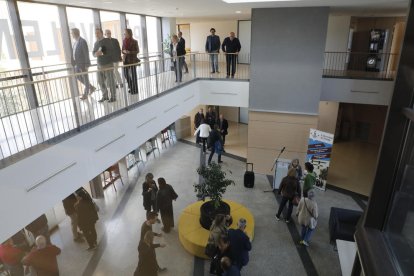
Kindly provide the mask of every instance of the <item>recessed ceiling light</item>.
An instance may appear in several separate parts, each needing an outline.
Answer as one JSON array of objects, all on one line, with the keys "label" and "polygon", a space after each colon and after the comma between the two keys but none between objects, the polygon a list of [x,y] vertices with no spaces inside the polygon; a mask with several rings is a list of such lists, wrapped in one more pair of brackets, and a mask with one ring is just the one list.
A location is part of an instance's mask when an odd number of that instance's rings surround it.
[{"label": "recessed ceiling light", "polygon": [[241,11],[236,11],[235,13],[239,14],[243,13]]},{"label": "recessed ceiling light", "polygon": [[104,4],[112,4],[114,2],[109,1],[105,1]]}]

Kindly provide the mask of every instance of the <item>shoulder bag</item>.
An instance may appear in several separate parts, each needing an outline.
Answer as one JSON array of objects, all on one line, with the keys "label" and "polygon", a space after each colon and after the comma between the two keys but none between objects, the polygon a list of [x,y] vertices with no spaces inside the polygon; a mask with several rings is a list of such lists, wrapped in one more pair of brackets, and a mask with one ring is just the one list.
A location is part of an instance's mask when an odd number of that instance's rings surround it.
[{"label": "shoulder bag", "polygon": [[309,227],[312,229],[315,229],[317,225],[317,220],[313,215],[308,208],[306,204],[306,197],[304,200],[305,208],[306,208],[308,212],[311,216]]}]

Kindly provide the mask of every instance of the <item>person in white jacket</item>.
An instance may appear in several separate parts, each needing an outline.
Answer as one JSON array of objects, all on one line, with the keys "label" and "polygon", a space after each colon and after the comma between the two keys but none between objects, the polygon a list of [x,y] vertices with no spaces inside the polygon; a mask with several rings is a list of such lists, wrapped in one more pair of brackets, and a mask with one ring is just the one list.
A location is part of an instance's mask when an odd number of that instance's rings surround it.
[{"label": "person in white jacket", "polygon": [[302,197],[298,205],[297,211],[296,215],[298,216],[298,221],[300,225],[301,223],[302,228],[301,239],[300,244],[307,246],[309,246],[309,242],[312,234],[316,227],[318,216],[318,207],[316,202],[314,199],[315,193],[313,189],[309,189],[307,197]]},{"label": "person in white jacket", "polygon": [[208,136],[209,138],[209,134],[211,131],[211,127],[204,121],[206,120],[201,120],[201,124],[200,125],[196,130],[194,134],[194,136],[197,136],[198,131],[199,132],[199,136],[202,141],[203,145],[203,153],[206,153],[206,143]]}]

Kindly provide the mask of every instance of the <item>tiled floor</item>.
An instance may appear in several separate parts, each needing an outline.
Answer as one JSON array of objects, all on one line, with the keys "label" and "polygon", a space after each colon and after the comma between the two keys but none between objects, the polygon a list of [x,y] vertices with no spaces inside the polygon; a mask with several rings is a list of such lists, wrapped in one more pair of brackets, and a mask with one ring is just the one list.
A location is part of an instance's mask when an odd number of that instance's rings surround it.
[{"label": "tiled floor", "polygon": [[[141,186],[146,173],[151,172],[157,177],[165,177],[168,183],[172,184],[180,198],[174,203],[174,214],[176,223],[182,209],[189,204],[197,200],[192,185],[199,180],[196,171],[200,158],[200,148],[179,142],[174,145],[162,150],[160,156],[155,158],[151,156],[145,166],[141,165],[139,177],[136,167],[129,171],[129,179],[124,186],[118,185],[118,193],[111,189],[105,190],[105,198],[97,201],[101,207],[99,223],[97,223],[99,246],[95,252],[86,251],[86,244],[76,244],[72,241],[69,218],[59,225],[59,229],[52,236],[52,241],[63,249],[59,259],[60,275],[132,275],[137,263],[137,249],[140,233],[140,227],[144,220],[145,212],[142,205]],[[267,176],[256,174],[256,181],[254,189],[248,189],[243,186],[244,163],[228,157],[223,157],[223,168],[228,172],[228,176],[236,181],[236,185],[228,188],[225,197],[243,204],[250,209],[255,217],[255,236],[248,266],[242,270],[242,275],[305,275],[309,265],[302,263],[299,254],[300,250],[305,251],[292,236],[286,223],[274,219],[278,205],[272,192],[267,192],[270,188]],[[319,275],[340,275],[339,259],[328,240],[328,219],[331,206],[340,206],[344,208],[359,209],[355,201],[349,196],[333,191],[316,192],[320,211],[319,223],[310,247],[307,251]],[[194,257],[185,251],[178,240],[177,229],[173,229],[171,233],[165,235],[160,240],[166,243],[168,247],[156,249],[158,262],[169,269],[163,275],[194,275]],[[204,275],[207,275],[209,263],[204,261]],[[160,225],[155,225],[155,231],[160,231]],[[296,223],[295,217],[292,223]]]}]

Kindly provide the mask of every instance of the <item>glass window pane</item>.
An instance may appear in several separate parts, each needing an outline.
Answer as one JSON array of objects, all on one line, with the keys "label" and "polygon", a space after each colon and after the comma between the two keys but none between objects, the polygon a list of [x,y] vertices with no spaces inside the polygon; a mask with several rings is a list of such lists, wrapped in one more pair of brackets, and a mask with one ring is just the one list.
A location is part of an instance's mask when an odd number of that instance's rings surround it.
[{"label": "glass window pane", "polygon": [[24,2],[18,2],[18,7],[20,15],[24,37],[31,67],[35,67],[59,64],[66,63],[62,42],[62,34],[57,6],[44,4],[36,4]]},{"label": "glass window pane", "polygon": [[160,44],[161,44],[160,40],[160,36],[159,19],[155,17],[147,16],[146,17],[147,38],[148,40],[148,52],[149,54],[156,53],[160,52]]},{"label": "glass window pane", "polygon": [[20,64],[18,58],[15,44],[15,40],[13,30],[11,24],[6,1],[0,0],[0,72],[10,70],[16,69],[20,68]]},{"label": "glass window pane", "polygon": [[112,12],[100,11],[100,17],[103,31],[105,32],[106,29],[109,29],[111,31],[111,35],[112,37],[117,39],[121,44],[122,42],[122,35],[120,18],[120,14]]},{"label": "glass window pane", "polygon": [[92,54],[92,50],[95,40],[95,28],[93,12],[91,9],[76,8],[70,7],[66,8],[69,27],[70,29],[74,28],[78,28],[80,31],[80,36],[86,40],[89,48],[90,58],[93,64],[95,59]]},{"label": "glass window pane", "polygon": [[138,41],[139,48],[140,50],[140,54],[144,53],[143,52],[144,47],[143,46],[143,42],[141,22],[141,16],[139,15],[126,14],[126,27],[132,29],[133,33],[133,37]]}]

